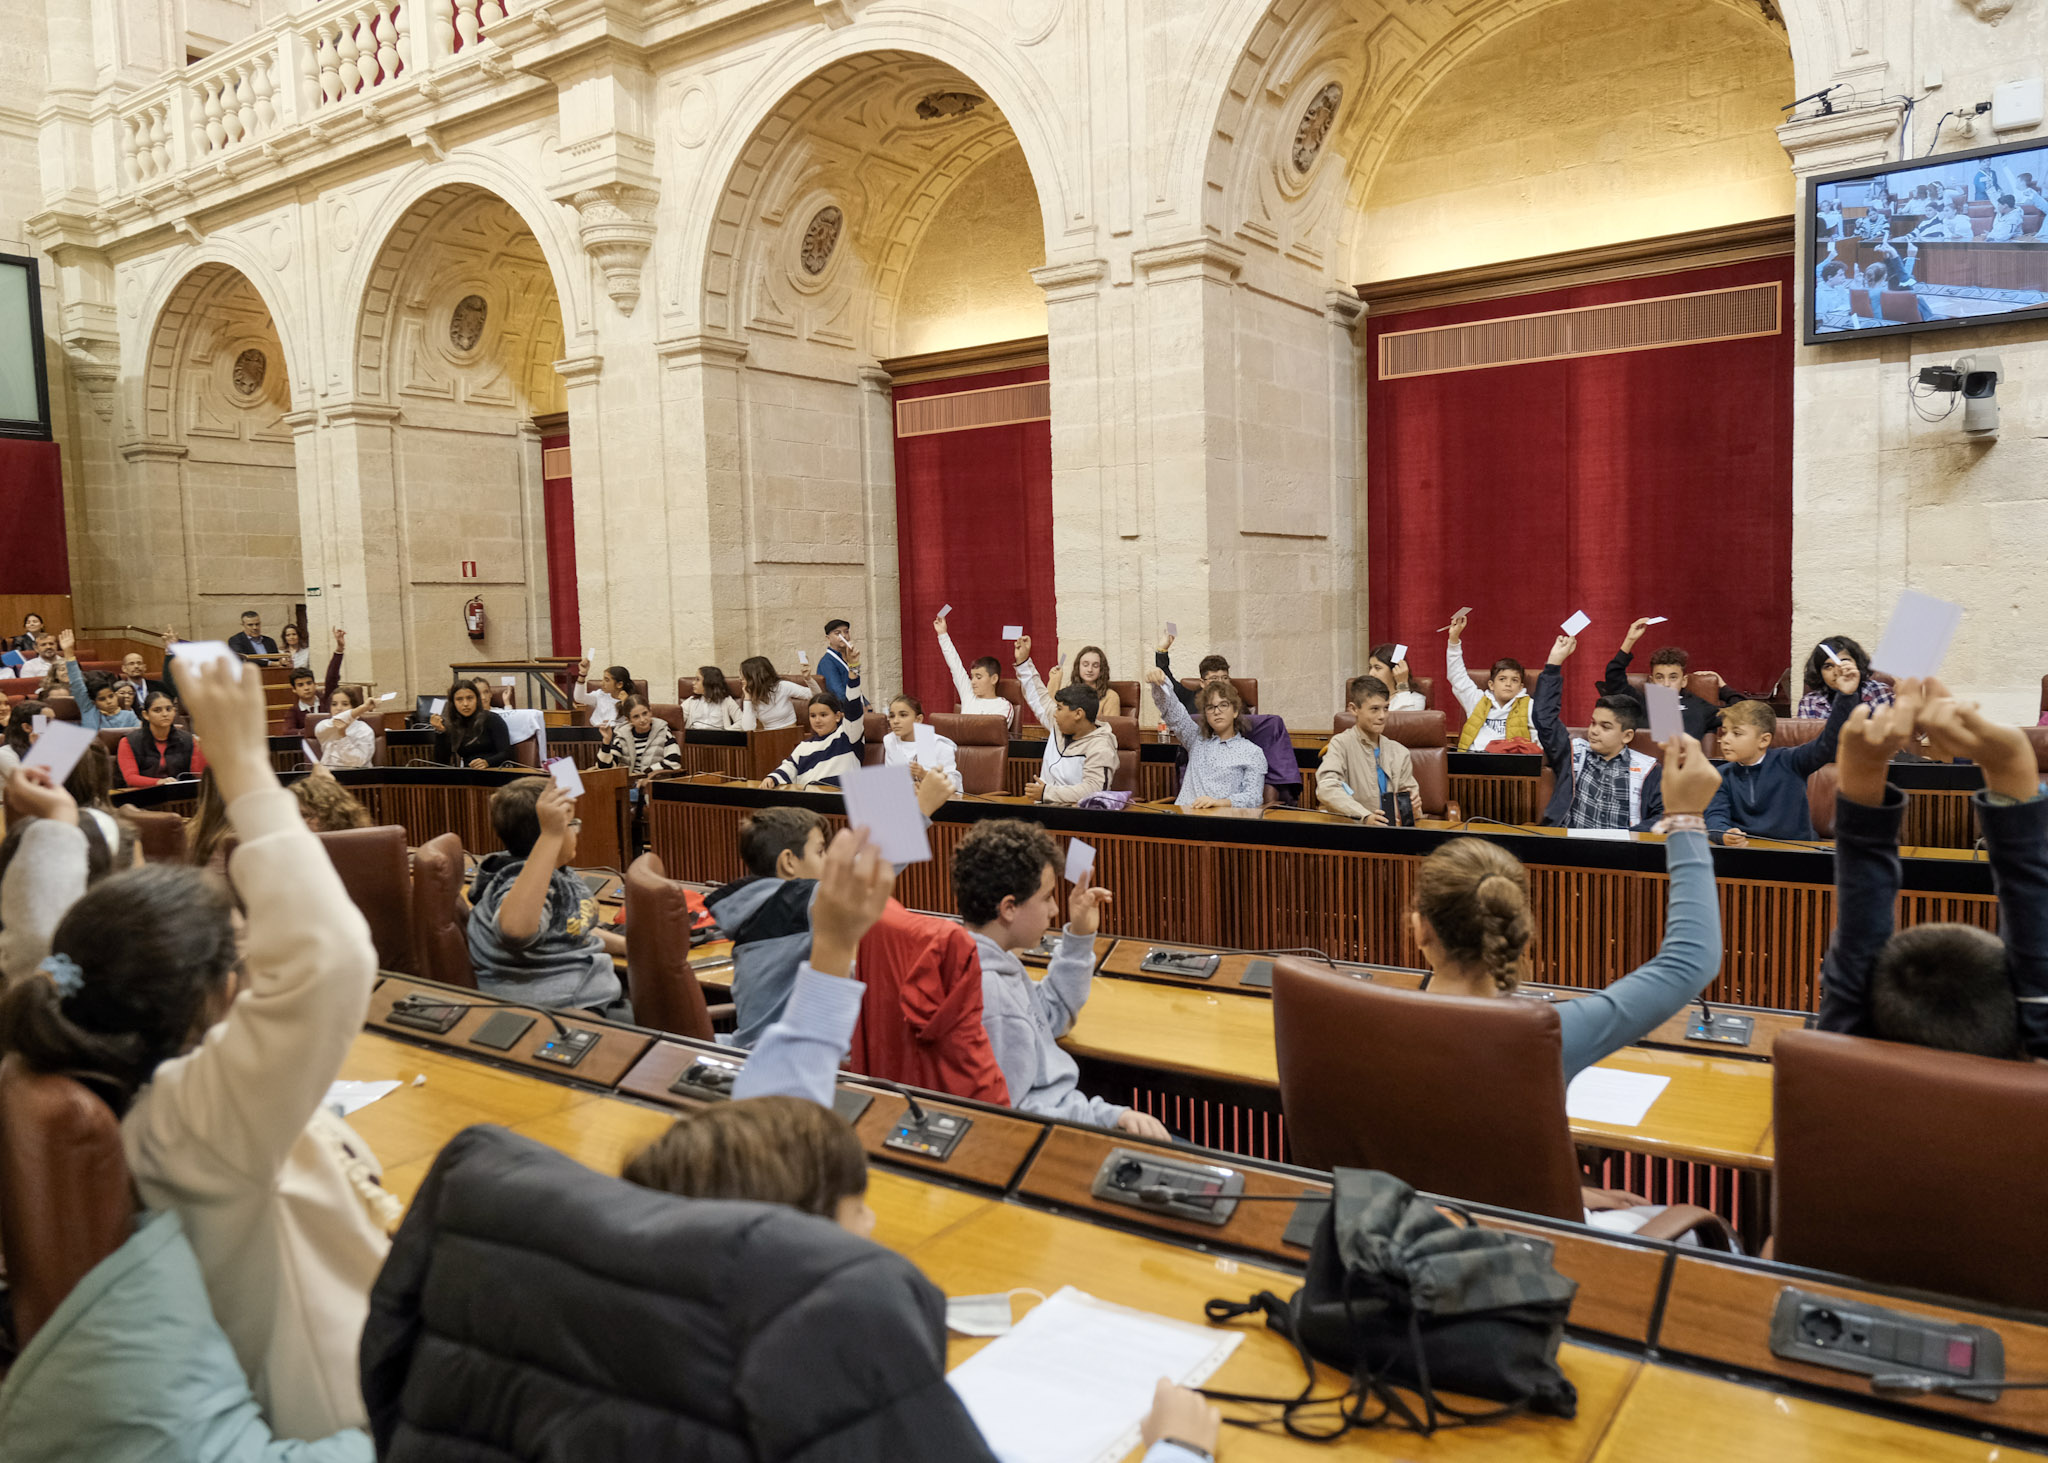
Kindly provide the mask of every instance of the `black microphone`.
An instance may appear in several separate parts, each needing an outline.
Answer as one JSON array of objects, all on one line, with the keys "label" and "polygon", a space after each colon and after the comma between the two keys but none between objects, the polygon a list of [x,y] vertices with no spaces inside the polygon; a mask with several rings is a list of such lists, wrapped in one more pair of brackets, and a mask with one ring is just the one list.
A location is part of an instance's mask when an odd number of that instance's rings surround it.
[{"label": "black microphone", "polygon": [[479,1000],[456,1000],[416,991],[408,994],[395,1003],[393,1009],[409,1005],[411,1009],[431,1008],[464,1010],[484,1007],[488,1005],[530,1011],[545,1017],[550,1021],[558,1037],[567,1040],[572,1032],[552,1009],[527,1003],[508,1000],[478,991]]}]

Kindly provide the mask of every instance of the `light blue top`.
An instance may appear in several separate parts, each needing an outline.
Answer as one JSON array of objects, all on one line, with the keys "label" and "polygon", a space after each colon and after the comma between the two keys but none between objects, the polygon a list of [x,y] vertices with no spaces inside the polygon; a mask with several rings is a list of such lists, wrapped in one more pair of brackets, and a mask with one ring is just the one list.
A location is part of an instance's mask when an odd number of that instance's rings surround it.
[{"label": "light blue top", "polygon": [[89,730],[134,728],[140,726],[139,718],[134,710],[121,710],[110,716],[101,715],[89,694],[82,669],[78,661],[74,658],[66,661],[69,684],[80,711],[82,724]]},{"label": "light blue top", "polygon": [[1264,751],[1241,732],[1227,740],[1203,734],[1203,728],[1163,683],[1151,686],[1154,700],[1170,733],[1188,752],[1188,765],[1176,803],[1185,808],[1201,797],[1226,799],[1234,807],[1256,809],[1263,805],[1268,762]]},{"label": "light blue top", "polygon": [[1698,997],[1718,972],[1722,957],[1721,928],[1709,839],[1703,832],[1671,833],[1665,844],[1669,889],[1665,932],[1658,954],[1618,981],[1601,990],[1557,1003],[1562,1025],[1562,1057],[1567,1080],[1608,1055],[1643,1038]]}]

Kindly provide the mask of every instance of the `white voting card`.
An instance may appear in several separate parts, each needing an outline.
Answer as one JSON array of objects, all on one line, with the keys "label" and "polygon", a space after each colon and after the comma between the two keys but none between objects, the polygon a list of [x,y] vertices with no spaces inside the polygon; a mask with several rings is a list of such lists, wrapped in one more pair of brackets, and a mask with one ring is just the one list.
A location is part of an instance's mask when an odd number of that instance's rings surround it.
[{"label": "white voting card", "polygon": [[1649,617],[1646,621],[1646,626],[1652,626],[1668,622],[1668,617],[1658,616],[1656,617]]},{"label": "white voting card", "polygon": [[1649,716],[1651,736],[1661,743],[1682,735],[1684,730],[1679,693],[1677,688],[1652,682],[1643,686]]},{"label": "white voting card", "polygon": [[572,798],[580,798],[585,791],[579,770],[573,760],[567,757],[549,760],[545,767],[557,785]]},{"label": "white voting card", "polygon": [[951,614],[952,607],[949,603],[942,605],[938,613],[938,618],[946,618]]},{"label": "white voting card", "polygon": [[331,1083],[325,1101],[327,1106],[339,1108],[345,1118],[398,1088],[402,1083],[395,1079],[368,1081],[337,1079]]},{"label": "white voting card", "polygon": [[1176,622],[1166,622],[1165,627],[1165,634],[1171,638],[1177,638],[1178,631]]},{"label": "white voting card", "polygon": [[1561,627],[1564,633],[1571,636],[1576,636],[1590,625],[1591,621],[1589,616],[1582,611],[1574,613]]},{"label": "white voting card", "polygon": [[1070,883],[1077,883],[1081,877],[1091,872],[1095,862],[1096,853],[1092,846],[1077,838],[1068,842],[1065,866],[1065,878]]},{"label": "white voting card", "polygon": [[442,715],[446,707],[446,698],[436,698],[430,703],[429,714],[435,716]]},{"label": "white voting card", "polygon": [[1407,658],[1408,647],[1404,644],[1398,644],[1393,647],[1393,664],[1397,666]]},{"label": "white voting card", "polygon": [[850,827],[866,830],[884,859],[899,867],[932,859],[924,818],[917,804],[916,790],[907,763],[850,769],[839,780]]},{"label": "white voting card", "polygon": [[235,675],[239,678],[243,661],[222,641],[180,641],[175,648],[175,659],[184,667],[198,666],[218,661],[225,662],[235,668]]},{"label": "white voting card", "polygon": [[919,722],[914,725],[914,743],[919,746],[936,746],[938,739],[938,734],[935,727],[927,723]]},{"label": "white voting card", "polygon": [[1023,627],[1019,625],[1006,625],[1001,631],[1001,638],[1007,641],[1014,641],[1021,638],[1023,634]]},{"label": "white voting card", "polygon": [[1583,1070],[1569,1082],[1567,1090],[1567,1115],[1570,1119],[1629,1127],[1639,1126],[1656,1100],[1669,1084],[1670,1077],[1639,1073],[1595,1065]]},{"label": "white voting card", "polygon": [[389,702],[396,699],[397,693],[395,690],[381,694],[376,698],[379,703]]},{"label": "white voting card", "polygon": [[807,653],[800,649],[796,654],[799,665],[808,665],[808,660]]},{"label": "white voting card", "polygon": [[594,666],[597,658],[595,648],[593,647],[586,647],[585,655],[584,659]]},{"label": "white voting card", "polygon": [[1840,664],[1842,659],[1830,644],[1822,643],[1820,647],[1821,651],[1831,663]]},{"label": "white voting card", "polygon": [[[1452,624],[1460,617],[1467,616],[1471,613],[1472,607],[1466,606],[1458,609],[1454,614],[1452,618]],[[1448,624],[1439,628],[1439,633],[1447,631],[1452,627]]]},{"label": "white voting card", "polygon": [[507,687],[513,687],[516,683],[516,677],[512,676],[503,676],[501,679],[501,685]]},{"label": "white voting card", "polygon": [[1963,615],[1962,607],[1909,588],[1901,593],[1872,658],[1872,666],[1899,679],[1937,676]]},{"label": "white voting card", "polygon": [[61,787],[85,752],[97,739],[97,734],[77,722],[54,720],[46,723],[44,731],[20,761],[23,768],[41,767],[47,769],[51,782]]},{"label": "white voting card", "polygon": [[1139,1444],[1141,1423],[1151,1407],[1156,1381],[1164,1375],[1180,1385],[1199,1385],[1216,1371],[1242,1341],[1241,1332],[1215,1329],[1117,1306],[1067,1286],[1033,1309],[1012,1331],[987,1345],[950,1374],[949,1380],[1000,1463],[1115,1463]]}]

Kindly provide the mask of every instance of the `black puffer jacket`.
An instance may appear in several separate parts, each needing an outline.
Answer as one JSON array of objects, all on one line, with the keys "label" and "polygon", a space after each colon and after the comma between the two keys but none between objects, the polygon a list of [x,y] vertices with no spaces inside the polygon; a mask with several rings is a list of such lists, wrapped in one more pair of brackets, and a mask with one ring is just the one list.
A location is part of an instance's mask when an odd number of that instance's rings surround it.
[{"label": "black puffer jacket", "polygon": [[992,1456],[944,1376],[944,1297],[906,1260],[823,1219],[776,1205],[683,1199],[595,1173],[554,1150],[494,1126],[465,1130],[442,1151],[406,1218],[374,1289],[362,1346],[362,1382],[379,1456],[386,1463],[771,1463],[775,1460],[988,1463]]}]

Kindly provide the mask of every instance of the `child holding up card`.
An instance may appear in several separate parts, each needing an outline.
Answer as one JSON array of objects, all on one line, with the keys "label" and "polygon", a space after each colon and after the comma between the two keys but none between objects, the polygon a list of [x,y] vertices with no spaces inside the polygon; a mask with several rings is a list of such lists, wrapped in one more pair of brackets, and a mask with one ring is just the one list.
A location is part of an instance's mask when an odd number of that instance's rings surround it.
[{"label": "child holding up card", "polygon": [[1724,709],[1718,749],[1725,760],[1722,785],[1706,813],[1707,828],[1714,841],[1740,847],[1752,837],[1806,841],[1815,838],[1806,785],[1812,774],[1835,758],[1840,730],[1859,701],[1855,694],[1834,694],[1828,722],[1821,735],[1802,745],[1772,746],[1778,722],[1767,701],[1742,700]]},{"label": "child holding up card", "polygon": [[862,766],[866,707],[860,684],[860,668],[856,657],[848,668],[847,687],[850,699],[843,703],[830,691],[821,687],[813,693],[806,712],[810,734],[763,781],[764,787],[836,787],[846,771]]},{"label": "child holding up card", "polygon": [[339,687],[330,698],[330,715],[315,726],[314,736],[320,748],[320,762],[330,768],[359,768],[369,765],[375,753],[376,735],[369,722],[364,719],[370,709],[366,706],[358,707],[352,691]]},{"label": "child holding up card", "polygon": [[[1123,714],[1119,693],[1111,686],[1105,651],[1096,646],[1085,646],[1075,656],[1072,663],[1071,684],[1088,686],[1096,692],[1098,699],[1097,719]],[[1063,667],[1055,666],[1046,684],[1047,691],[1055,696],[1069,680]]]},{"label": "child holding up card", "polygon": [[957,744],[925,723],[921,702],[907,693],[901,693],[889,703],[890,732],[884,738],[884,764],[910,764],[929,771],[940,771],[957,781]]},{"label": "child holding up card", "polygon": [[1871,657],[1857,641],[1846,636],[1836,636],[1816,644],[1804,671],[1803,694],[1793,714],[1798,719],[1825,719],[1831,715],[1836,695],[1845,695],[1876,708],[1890,705],[1894,698],[1891,686],[1870,676]]},{"label": "child holding up card", "polygon": [[947,631],[947,622],[943,614],[933,622],[942,654],[955,684],[960,714],[1011,716],[1013,704],[998,693],[1002,664],[993,656],[981,656],[965,669]]},{"label": "child holding up card", "polygon": [[741,662],[743,704],[738,727],[744,731],[781,729],[796,725],[794,701],[811,695],[811,687],[804,683],[783,679],[766,656],[751,656]]},{"label": "child holding up card", "polygon": [[547,1008],[588,1010],[600,1016],[620,1001],[622,989],[612,958],[625,953],[624,937],[601,928],[594,896],[572,870],[580,829],[574,800],[549,777],[531,775],[499,789],[490,801],[490,816],[503,850],[484,856],[471,886],[468,946],[480,991]]},{"label": "child holding up card", "polygon": [[1461,751],[1486,751],[1499,741],[1534,741],[1531,725],[1532,700],[1524,688],[1525,672],[1519,660],[1503,657],[1492,664],[1486,688],[1482,691],[1467,674],[1461,640],[1469,611],[1460,611],[1448,625],[1447,674],[1453,692],[1468,715],[1456,743]]},{"label": "child holding up card", "polygon": [[1406,646],[1388,642],[1371,647],[1365,675],[1378,681],[1389,690],[1388,711],[1421,711],[1427,709],[1423,696],[1411,688]]},{"label": "child holding up card", "polygon": [[[1672,687],[1678,691],[1683,725],[1686,734],[1701,740],[1721,723],[1719,709],[1686,690],[1690,657],[1684,649],[1666,645],[1651,654],[1649,677],[1652,684]],[[1596,689],[1601,696],[1631,696],[1635,694],[1628,677],[1635,645],[1653,622],[1653,618],[1637,618],[1631,625]]]},{"label": "child holding up card", "polygon": [[1585,738],[1571,738],[1562,723],[1562,664],[1576,649],[1576,636],[1561,633],[1538,680],[1533,721],[1540,744],[1554,776],[1554,792],[1541,820],[1543,825],[1572,828],[1648,831],[1663,815],[1662,768],[1656,759],[1629,746],[1646,719],[1642,704],[1629,696],[1603,696],[1595,703]]}]

